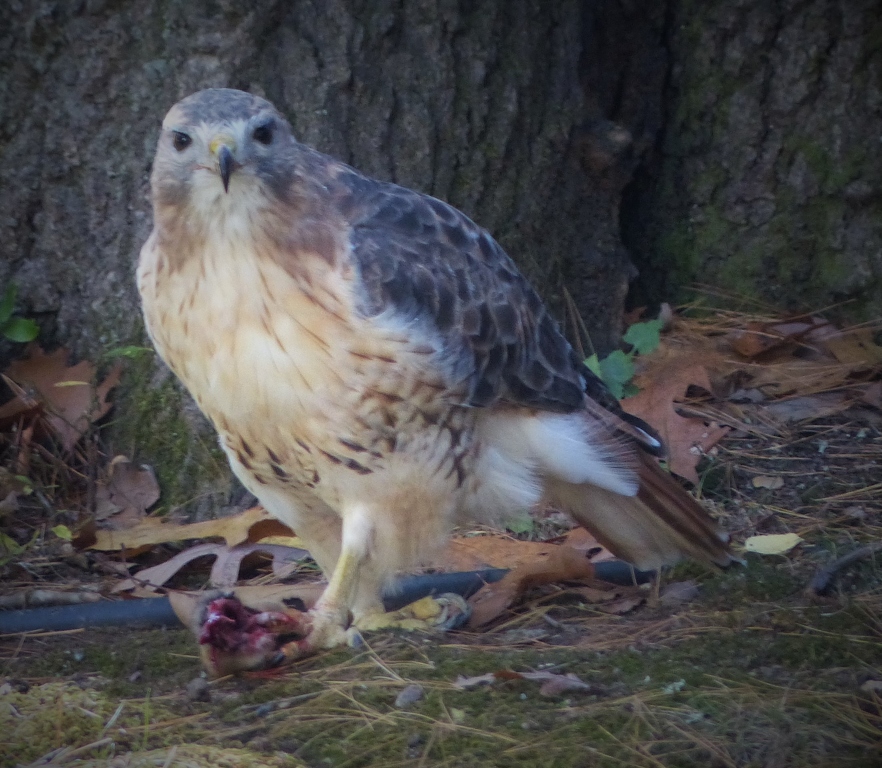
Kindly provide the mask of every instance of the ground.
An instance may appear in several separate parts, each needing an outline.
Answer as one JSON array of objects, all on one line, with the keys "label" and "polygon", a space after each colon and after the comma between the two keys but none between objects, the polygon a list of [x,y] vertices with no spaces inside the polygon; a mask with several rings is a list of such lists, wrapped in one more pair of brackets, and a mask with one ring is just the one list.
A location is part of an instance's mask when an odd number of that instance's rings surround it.
[{"label": "ground", "polygon": [[[744,768],[876,767],[882,762],[882,418],[866,398],[858,404],[838,401],[834,413],[822,418],[792,412],[771,426],[746,405],[738,405],[745,428],[734,429],[698,464],[699,492],[738,545],[754,535],[797,533],[803,542],[777,556],[743,553],[745,564],[719,573],[687,562],[670,570],[637,608],[592,601],[576,584],[537,588],[513,609],[482,629],[435,635],[387,631],[368,636],[364,647],[321,653],[282,670],[210,681],[203,676],[193,636],[186,630],[121,628],[0,637],[0,766],[274,766],[420,768],[424,766],[598,766]],[[109,558],[73,551],[70,544],[35,534],[46,511],[35,500],[2,528],[22,546],[0,563],[4,599],[20,589],[69,587],[108,580]],[[554,693],[514,673],[574,674],[585,686]],[[838,569],[821,595],[807,589],[821,570],[854,551],[864,555]],[[544,539],[556,533],[553,516],[520,536]],[[498,673],[484,684],[464,685],[458,679]],[[192,586],[206,578],[199,570],[180,575]],[[678,600],[668,585],[686,585]]]},{"label": "ground", "polygon": [[[3,639],[0,721],[8,737],[0,748],[0,765],[27,765],[62,746],[80,750],[58,755],[52,765],[204,765],[463,766],[477,765],[606,766],[878,766],[882,736],[882,662],[882,569],[871,557],[844,570],[827,596],[807,597],[805,588],[817,569],[866,541],[878,540],[878,498],[870,483],[882,445],[879,428],[838,418],[796,426],[789,440],[763,443],[754,437],[731,438],[715,460],[705,464],[706,487],[715,476],[714,506],[738,539],[755,532],[797,531],[807,541],[782,557],[746,555],[746,565],[716,574],[686,563],[665,576],[668,583],[691,579],[700,583],[699,597],[679,604],[653,602],[625,615],[610,614],[562,589],[540,591],[489,630],[433,636],[387,632],[369,637],[365,649],[330,651],[278,672],[203,683],[192,637],[185,630],[96,630]],[[572,672],[591,687],[542,697],[535,682],[512,678],[460,691],[454,684],[457,678],[504,670]],[[759,470],[799,478],[782,490],[755,489],[749,480]],[[396,697],[410,685],[420,685],[422,695],[410,704],[396,707]],[[828,499],[851,491],[847,507]]]}]

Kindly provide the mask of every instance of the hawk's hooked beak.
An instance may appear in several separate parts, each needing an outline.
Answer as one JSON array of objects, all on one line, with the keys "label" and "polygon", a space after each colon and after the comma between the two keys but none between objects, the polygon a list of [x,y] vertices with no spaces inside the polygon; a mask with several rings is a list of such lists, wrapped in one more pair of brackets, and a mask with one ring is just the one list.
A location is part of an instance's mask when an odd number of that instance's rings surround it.
[{"label": "hawk's hooked beak", "polygon": [[231,137],[225,136],[219,136],[212,140],[209,146],[210,151],[216,156],[220,175],[226,194],[229,190],[229,181],[235,165],[233,154],[235,147],[235,142]]}]

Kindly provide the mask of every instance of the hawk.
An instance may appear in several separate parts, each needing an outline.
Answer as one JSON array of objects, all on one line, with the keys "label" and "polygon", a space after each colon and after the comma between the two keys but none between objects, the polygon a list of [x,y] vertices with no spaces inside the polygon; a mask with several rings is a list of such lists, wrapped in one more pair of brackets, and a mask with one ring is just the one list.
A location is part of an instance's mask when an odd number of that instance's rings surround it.
[{"label": "hawk", "polygon": [[649,427],[627,414],[571,348],[533,288],[490,234],[452,206],[426,195],[369,177],[298,142],[285,118],[265,99],[231,89],[208,89],[181,100],[164,118],[151,176],[154,229],[141,251],[137,277],[146,325],[156,349],[213,424],[234,472],[270,513],[298,532],[329,581],[324,593],[307,617],[306,637],[286,652],[294,655],[346,642],[354,629],[377,625],[382,608],[380,594],[392,576],[430,558],[456,524],[469,520],[490,521],[521,513],[545,499],[567,510],[616,555],[646,570],[689,556],[724,566],[731,561],[725,538],[705,511],[653,458],[662,448]]}]

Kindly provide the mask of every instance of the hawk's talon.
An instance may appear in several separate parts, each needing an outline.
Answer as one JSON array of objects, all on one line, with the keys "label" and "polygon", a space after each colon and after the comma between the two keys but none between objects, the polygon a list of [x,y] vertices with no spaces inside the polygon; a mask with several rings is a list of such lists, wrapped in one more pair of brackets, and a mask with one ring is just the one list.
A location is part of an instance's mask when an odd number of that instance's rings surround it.
[{"label": "hawk's talon", "polygon": [[385,613],[376,613],[366,614],[357,618],[354,625],[363,631],[371,631],[390,628],[427,631],[448,631],[463,625],[471,613],[470,605],[459,595],[452,592],[432,597],[424,597],[396,611]]},{"label": "hawk's talon", "polygon": [[443,631],[448,631],[459,628],[467,622],[471,615],[471,607],[468,603],[461,595],[454,593],[445,593],[434,598],[443,609],[440,619],[435,625]]}]

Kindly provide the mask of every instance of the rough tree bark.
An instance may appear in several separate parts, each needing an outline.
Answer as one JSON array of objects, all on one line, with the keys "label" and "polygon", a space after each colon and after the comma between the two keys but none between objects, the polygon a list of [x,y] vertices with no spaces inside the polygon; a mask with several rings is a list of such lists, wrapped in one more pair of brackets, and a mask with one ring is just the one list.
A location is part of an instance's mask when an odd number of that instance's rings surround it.
[{"label": "rough tree bark", "polygon": [[[500,240],[560,311],[565,285],[598,349],[614,346],[627,284],[633,272],[618,235],[617,204],[636,158],[632,136],[651,137],[659,124],[660,102],[629,91],[636,75],[625,53],[637,41],[618,2],[587,4],[574,0],[484,0],[476,4],[447,0],[261,0],[243,4],[226,0],[88,0],[62,3],[22,0],[3,4],[0,15],[0,220],[0,280],[18,284],[24,312],[41,320],[44,342],[65,344],[78,355],[95,358],[110,348],[144,341],[132,275],[137,253],[151,226],[146,184],[159,122],[172,102],[209,85],[241,88],[265,95],[283,109],[301,140],[353,164],[365,172],[431,193],[463,209]],[[202,420],[162,367],[148,357],[130,368],[116,412],[113,449],[156,463],[168,499],[198,496],[227,475]],[[611,122],[607,102],[620,101],[634,125]]]},{"label": "rough tree bark", "polygon": [[646,296],[670,299],[676,288],[695,281],[718,287],[734,295],[765,299],[773,305],[799,311],[816,310],[846,301],[837,310],[845,319],[864,321],[882,317],[882,5],[876,0],[699,0],[671,3],[664,38],[672,60],[666,92],[666,123],[656,156],[637,175],[624,203],[623,232],[644,275],[652,275],[656,282],[641,282]]}]

